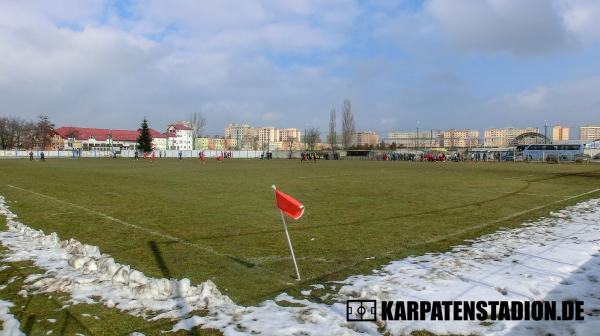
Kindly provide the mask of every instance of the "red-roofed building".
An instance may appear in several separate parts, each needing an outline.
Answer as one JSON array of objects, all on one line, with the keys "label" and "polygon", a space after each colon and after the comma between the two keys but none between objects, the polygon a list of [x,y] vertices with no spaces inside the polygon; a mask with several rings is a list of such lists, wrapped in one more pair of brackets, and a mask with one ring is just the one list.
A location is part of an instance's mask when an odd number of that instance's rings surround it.
[{"label": "red-roofed building", "polygon": [[175,123],[168,126],[166,134],[167,136],[167,148],[171,150],[193,150],[193,129],[187,125],[183,123]]},{"label": "red-roofed building", "polygon": [[[111,151],[113,148],[118,149],[130,149],[132,150],[136,148],[139,131],[135,130],[121,130],[92,128],[70,127],[60,127],[55,130],[61,137],[64,141],[64,149],[71,149],[96,150],[104,150]],[[167,135],[150,128],[150,133],[153,139],[153,144],[154,148],[165,151]]]}]

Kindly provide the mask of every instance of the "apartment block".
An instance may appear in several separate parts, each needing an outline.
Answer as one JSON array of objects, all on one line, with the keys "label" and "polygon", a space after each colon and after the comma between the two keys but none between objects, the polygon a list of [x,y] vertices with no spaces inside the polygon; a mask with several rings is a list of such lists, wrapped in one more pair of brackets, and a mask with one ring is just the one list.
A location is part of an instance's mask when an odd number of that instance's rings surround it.
[{"label": "apartment block", "polygon": [[568,141],[569,139],[569,129],[568,127],[564,127],[560,125],[555,125],[552,129],[552,141]]},{"label": "apartment block", "polygon": [[390,132],[385,140],[386,144],[390,145],[394,143],[398,146],[412,148],[416,147],[421,148],[435,148],[444,146],[444,132],[440,130],[421,130],[417,133],[416,129],[409,131],[400,131]]},{"label": "apartment block", "polygon": [[253,140],[254,136],[254,129],[250,125],[246,124],[229,124],[225,129],[225,139],[236,139],[236,149],[252,149]]},{"label": "apartment block", "polygon": [[[522,134],[532,132],[539,133],[539,128],[532,127],[522,128],[515,128],[512,127],[508,128],[489,128],[484,131],[484,147],[509,147],[512,141],[518,136]],[[568,128],[567,130],[567,137],[568,135]]]},{"label": "apartment block", "polygon": [[267,150],[288,149],[291,143],[293,149],[303,149],[302,138],[302,132],[295,128],[276,128],[271,126],[265,127],[253,127],[247,124],[229,124],[225,129],[225,139],[231,139],[230,144],[236,149],[258,149]]},{"label": "apartment block", "polygon": [[357,146],[375,146],[379,144],[379,136],[377,133],[370,131],[360,131],[356,133],[356,140],[355,142]]},{"label": "apartment block", "polygon": [[280,129],[278,130],[279,134],[279,140],[280,142],[289,143],[291,142],[295,144],[298,144],[302,142],[302,135],[301,131],[295,128],[283,128],[285,129]]},{"label": "apartment block", "polygon": [[595,140],[600,139],[600,126],[582,126],[584,127],[580,127],[580,137],[579,135],[580,140],[590,141],[594,141]]},{"label": "apartment block", "polygon": [[449,148],[458,148],[475,147],[479,146],[479,130],[467,129],[460,130],[454,129],[444,130],[444,147]]}]

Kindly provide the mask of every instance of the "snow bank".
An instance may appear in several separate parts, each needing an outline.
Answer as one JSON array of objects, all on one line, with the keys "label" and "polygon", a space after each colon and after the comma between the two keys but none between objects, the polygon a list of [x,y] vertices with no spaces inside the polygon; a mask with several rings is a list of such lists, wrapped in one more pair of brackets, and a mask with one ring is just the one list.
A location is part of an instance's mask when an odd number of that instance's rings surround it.
[{"label": "snow bank", "polygon": [[71,293],[73,302],[92,303],[98,297],[107,307],[112,307],[148,318],[175,318],[184,316],[193,310],[204,309],[211,306],[233,304],[229,298],[221,294],[212,281],[207,281],[193,287],[189,280],[161,279],[147,277],[142,273],[116,262],[110,256],[101,253],[98,247],[83,244],[73,239],[61,242],[55,232],[47,236],[41,231],[32,229],[16,220],[16,215],[11,212],[6,205],[4,199],[0,195],[0,215],[6,216],[8,231],[0,233],[0,240],[10,251],[4,261],[16,261],[31,260],[37,266],[46,270],[46,274],[34,274],[25,278],[26,288],[35,292],[51,292],[58,291]]},{"label": "snow bank", "polygon": [[9,313],[9,308],[13,306],[13,304],[9,302],[0,300],[0,319],[2,322],[2,330],[0,330],[0,336],[19,336],[24,335],[19,328],[20,324],[18,320],[15,319],[13,315]]},{"label": "snow bank", "polygon": [[[30,260],[48,271],[44,274],[31,276],[26,279],[28,289],[42,292],[59,291],[71,292],[73,302],[92,302],[96,296],[106,305],[148,318],[170,317],[180,319],[172,330],[189,329],[195,326],[220,329],[226,335],[262,334],[267,335],[344,335],[389,333],[395,335],[425,329],[436,333],[475,334],[591,334],[600,329],[600,297],[598,293],[600,277],[600,200],[586,201],[516,229],[503,231],[482,237],[468,246],[458,246],[446,253],[406,258],[389,264],[370,275],[353,276],[337,284],[338,291],[327,296],[334,304],[320,304],[282,294],[257,306],[245,307],[237,305],[220,293],[211,281],[193,287],[187,279],[175,280],[149,278],[125,265],[120,265],[95,247],[82,244],[74,240],[60,241],[55,233],[48,235],[19,223],[0,197],[0,213],[8,218],[8,231],[0,233],[0,241],[10,249],[8,260]],[[362,299],[382,300],[585,300],[585,321],[568,321],[538,322],[498,321],[487,323],[454,321],[372,322],[346,322],[345,299]],[[208,309],[208,316],[188,316],[194,309]],[[280,301],[292,302],[296,305],[292,307]],[[312,288],[323,288],[320,284]]]},{"label": "snow bank", "polygon": [[[257,334],[278,335],[300,334],[313,335],[349,335],[363,333],[375,335],[387,332],[393,335],[408,334],[416,330],[426,330],[441,334],[483,334],[487,335],[554,334],[589,335],[600,331],[600,253],[600,200],[591,200],[576,205],[517,229],[503,231],[482,237],[468,246],[458,246],[446,253],[412,257],[391,263],[368,276],[353,276],[339,283],[341,287],[338,292],[327,298],[337,302],[332,305],[319,304],[282,295],[257,307],[218,306],[213,308],[208,316],[189,318],[178,323],[173,330],[186,329],[199,325],[222,330],[225,335]],[[482,324],[476,321],[396,321],[371,323],[367,322],[348,323],[345,319],[345,299],[406,300],[452,300],[456,301],[477,300],[584,300],[585,321],[496,321]],[[282,300],[303,304],[303,307],[283,307],[276,303]]]}]

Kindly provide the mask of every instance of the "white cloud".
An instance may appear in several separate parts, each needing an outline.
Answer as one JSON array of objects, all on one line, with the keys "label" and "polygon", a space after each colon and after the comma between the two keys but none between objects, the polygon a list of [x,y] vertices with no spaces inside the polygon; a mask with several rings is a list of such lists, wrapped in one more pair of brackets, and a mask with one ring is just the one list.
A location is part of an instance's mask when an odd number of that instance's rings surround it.
[{"label": "white cloud", "polygon": [[548,99],[549,97],[548,93],[548,89],[544,87],[538,87],[533,90],[522,92],[515,95],[514,100],[518,107],[530,110],[538,110],[547,106]]},{"label": "white cloud", "polygon": [[330,50],[338,46],[344,38],[344,30],[351,25],[358,12],[354,2],[334,0],[324,1],[260,1],[256,0],[238,1],[230,0],[208,1],[181,1],[167,2],[155,0],[137,1],[135,6],[138,16],[134,23],[128,22],[125,26],[137,33],[150,35],[163,33],[166,27],[172,27],[175,31],[189,37],[181,40],[180,47],[201,50],[216,48],[227,49],[260,49],[265,48],[280,52],[291,52],[321,50]]},{"label": "white cloud", "polygon": [[[228,122],[236,122],[238,118],[265,120],[293,125],[299,118],[289,121],[279,117],[282,113],[299,115],[303,112],[327,104],[325,94],[338,85],[320,66],[287,64],[277,65],[267,57],[268,53],[299,54],[331,50],[340,46],[344,37],[344,29],[350,25],[356,9],[352,2],[338,1],[281,2],[237,1],[192,1],[166,2],[149,0],[133,2],[131,19],[121,17],[100,2],[86,8],[78,2],[58,4],[60,11],[38,2],[19,4],[8,2],[0,3],[0,54],[0,100],[10,109],[1,113],[31,118],[40,113],[47,113],[59,124],[66,123],[105,127],[132,127],[145,115],[158,124],[185,117],[190,111],[201,110],[208,114],[210,131],[217,132]],[[102,14],[108,18],[106,25],[93,19]],[[347,21],[340,20],[341,14]]]},{"label": "white cloud", "polygon": [[545,119],[550,123],[560,123],[575,126],[583,124],[596,123],[600,122],[600,86],[600,77],[596,76],[567,81],[556,85],[535,88],[493,99],[488,102],[486,109],[495,112],[500,117],[524,124],[540,125]]},{"label": "white cloud", "polygon": [[441,32],[450,44],[458,48],[469,51],[498,52],[521,56],[545,53],[564,49],[569,43],[569,37],[564,28],[561,17],[554,8],[551,1],[543,0],[455,0],[451,1],[439,0],[431,0],[427,6],[427,10],[440,25]]},{"label": "white cloud", "polygon": [[584,41],[588,42],[598,40],[600,39],[600,2],[596,0],[573,0],[571,1],[560,1],[558,5],[563,11],[563,16],[566,27],[572,32],[573,32],[580,36]]},{"label": "white cloud", "polygon": [[[108,127],[134,127],[144,115],[159,128],[169,121],[183,118],[191,111],[203,111],[207,114],[210,133],[220,132],[227,122],[272,123],[276,126],[318,126],[326,130],[329,108],[338,107],[344,97],[351,99],[361,128],[379,129],[412,127],[417,119],[431,127],[471,127],[492,119],[486,114],[489,108],[461,68],[451,60],[456,54],[438,43],[442,38],[459,51],[473,51],[477,54],[543,55],[567,48],[573,38],[597,39],[597,25],[593,19],[596,8],[594,1],[539,1],[459,0],[426,2],[424,9],[402,10],[403,6],[374,5],[342,0],[270,1],[180,1],[136,0],[126,9],[127,15],[111,7],[111,3],[67,1],[51,5],[40,1],[0,2],[0,100],[6,108],[2,113],[30,117],[47,112],[57,124]],[[515,111],[538,116],[546,109],[556,106],[581,110],[592,111],[597,101],[594,95],[581,93],[583,88],[572,87],[571,91],[582,103],[565,104],[571,99],[565,92],[562,103],[552,97],[567,91],[567,85],[561,88],[541,83],[539,88],[505,96],[497,101],[509,114]],[[595,88],[596,82],[580,82]]]}]

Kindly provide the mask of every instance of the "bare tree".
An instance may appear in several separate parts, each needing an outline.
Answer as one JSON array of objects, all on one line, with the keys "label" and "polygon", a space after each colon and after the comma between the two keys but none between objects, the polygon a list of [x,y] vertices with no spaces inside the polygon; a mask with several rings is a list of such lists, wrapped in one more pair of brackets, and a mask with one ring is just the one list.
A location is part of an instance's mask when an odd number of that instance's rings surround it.
[{"label": "bare tree", "polygon": [[190,113],[188,121],[189,125],[192,129],[192,135],[193,147],[195,150],[196,142],[196,138],[201,137],[202,134],[206,125],[206,119],[202,113],[200,112],[194,112]]},{"label": "bare tree", "polygon": [[316,144],[320,142],[321,141],[320,136],[320,132],[318,128],[312,127],[306,131],[306,140],[307,146],[311,149],[309,150],[314,150]]},{"label": "bare tree", "polygon": [[200,112],[194,112],[190,114],[188,122],[189,122],[191,129],[192,127],[193,132],[192,137],[193,135],[194,147],[195,145],[195,139],[202,136],[202,134],[206,125],[206,119],[204,115]]},{"label": "bare tree", "polygon": [[28,120],[24,120],[17,117],[0,117],[0,149],[34,149],[36,148],[44,149],[50,145],[54,131],[54,124],[52,124],[47,116],[40,115],[39,120],[35,122]]},{"label": "bare tree", "polygon": [[36,124],[31,121],[25,120],[18,118],[4,117],[0,119],[0,148],[7,149],[32,149],[37,145],[36,136]]},{"label": "bare tree", "polygon": [[11,142],[9,134],[9,118],[5,117],[0,117],[0,149],[6,149],[10,148],[9,143]]},{"label": "bare tree", "polygon": [[335,151],[336,137],[336,126],[337,128],[336,121],[336,113],[335,109],[331,109],[330,111],[329,132],[327,140],[328,138],[328,143],[330,144],[332,152],[333,151]]},{"label": "bare tree", "polygon": [[289,158],[291,159],[293,154],[294,144],[295,143],[297,139],[294,137],[288,137],[287,142],[289,153]]},{"label": "bare tree", "polygon": [[244,131],[241,138],[238,142],[239,149],[248,149],[250,146],[250,149],[254,149],[254,137],[253,133],[249,130],[248,131]]},{"label": "bare tree", "polygon": [[342,111],[342,144],[344,149],[348,148],[352,145],[352,141],[355,133],[355,127],[354,116],[351,109],[351,102],[346,98],[343,102]]}]

